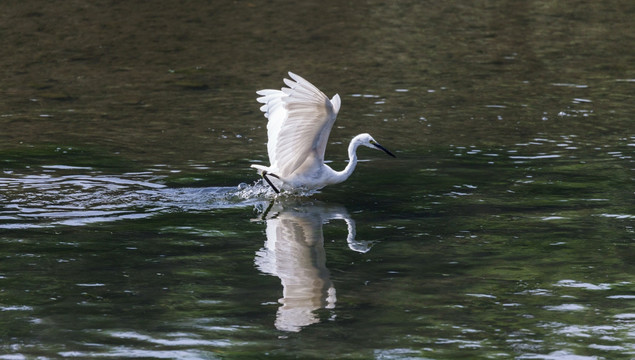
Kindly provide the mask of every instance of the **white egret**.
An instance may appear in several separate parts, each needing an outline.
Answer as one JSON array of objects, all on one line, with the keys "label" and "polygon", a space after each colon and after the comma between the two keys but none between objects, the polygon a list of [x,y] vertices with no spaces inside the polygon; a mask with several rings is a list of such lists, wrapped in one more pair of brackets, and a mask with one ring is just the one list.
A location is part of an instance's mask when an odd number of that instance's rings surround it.
[{"label": "white egret", "polygon": [[279,188],[289,191],[300,190],[316,190],[328,185],[344,182],[353,172],[357,163],[356,149],[361,145],[381,150],[394,157],[392,153],[379,144],[367,133],[359,134],[352,139],[348,148],[349,162],[343,171],[336,171],[324,163],[324,155],[329,135],[341,105],[341,99],[336,93],[331,100],[316,87],[303,78],[289,71],[290,79],[283,79],[287,87],[277,90],[268,89],[257,91],[260,96],[257,101],[264,104],[260,109],[267,118],[269,167],[252,164],[275,192],[279,193]]}]

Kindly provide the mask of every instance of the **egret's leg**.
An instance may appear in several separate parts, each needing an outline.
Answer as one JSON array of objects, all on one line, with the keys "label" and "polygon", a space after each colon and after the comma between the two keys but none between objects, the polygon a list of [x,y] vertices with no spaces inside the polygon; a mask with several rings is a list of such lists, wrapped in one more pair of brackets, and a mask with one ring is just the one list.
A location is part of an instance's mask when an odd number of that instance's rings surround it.
[{"label": "egret's leg", "polygon": [[267,173],[266,171],[263,171],[262,174],[263,179],[269,184],[276,194],[279,194],[280,192],[269,179],[267,176],[268,175],[275,176],[273,177],[280,178],[276,175],[271,173]]},{"label": "egret's leg", "polygon": [[[263,220],[267,220],[267,215],[268,217],[269,212],[273,206],[275,202],[275,198],[274,200],[271,200],[268,206],[264,212],[262,214],[261,219]],[[278,215],[276,215],[272,218],[274,218]]]}]

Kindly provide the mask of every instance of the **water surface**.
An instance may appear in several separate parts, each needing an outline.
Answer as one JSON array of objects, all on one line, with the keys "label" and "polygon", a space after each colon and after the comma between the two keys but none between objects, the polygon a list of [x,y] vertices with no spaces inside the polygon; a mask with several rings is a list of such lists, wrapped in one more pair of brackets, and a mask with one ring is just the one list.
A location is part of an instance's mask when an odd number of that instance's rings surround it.
[{"label": "water surface", "polygon": [[[471,5],[436,2],[365,3],[182,2],[178,4],[144,4],[101,1],[88,3],[2,2],[0,27],[3,49],[0,117],[0,359],[63,358],[235,359],[240,358],[468,359],[629,359],[635,356],[634,175],[633,95],[635,83],[631,1],[603,2],[483,2]],[[395,159],[361,148],[358,169],[348,181],[308,196],[275,198],[248,165],[266,162],[266,123],[255,101],[255,90],[282,87],[282,78],[289,69],[305,77],[329,94],[342,96],[342,109],[325,154],[335,169],[344,168],[349,138],[366,131],[397,155]]]}]

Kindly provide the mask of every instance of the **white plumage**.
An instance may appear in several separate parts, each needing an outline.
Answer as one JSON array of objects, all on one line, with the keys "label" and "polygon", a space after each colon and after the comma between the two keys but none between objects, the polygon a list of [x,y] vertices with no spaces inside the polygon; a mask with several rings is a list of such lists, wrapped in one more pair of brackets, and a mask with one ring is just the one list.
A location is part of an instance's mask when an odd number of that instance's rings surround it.
[{"label": "white plumage", "polygon": [[266,89],[256,92],[261,96],[256,100],[264,105],[260,108],[268,119],[268,151],[270,167],[252,164],[277,193],[279,188],[289,191],[298,190],[313,190],[344,181],[352,174],[357,162],[356,149],[361,145],[382,150],[394,157],[394,155],[380,145],[368,134],[360,134],[353,138],[348,149],[350,161],[343,171],[335,171],[323,162],[329,135],[340,108],[341,102],[339,95],[335,94],[331,100],[316,87],[303,78],[289,71],[290,79],[283,79],[287,86],[279,90]]}]

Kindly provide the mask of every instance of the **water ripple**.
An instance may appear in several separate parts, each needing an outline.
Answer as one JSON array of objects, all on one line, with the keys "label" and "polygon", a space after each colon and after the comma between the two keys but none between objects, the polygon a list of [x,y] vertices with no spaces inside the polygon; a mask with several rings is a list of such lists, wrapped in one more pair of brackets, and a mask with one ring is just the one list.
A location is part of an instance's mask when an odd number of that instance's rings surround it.
[{"label": "water ripple", "polygon": [[146,218],[169,211],[203,211],[212,209],[250,206],[270,195],[271,190],[260,181],[252,185],[242,184],[237,187],[177,188],[170,188],[155,181],[159,180],[150,173],[137,173],[118,176],[95,174],[57,175],[53,174],[22,175],[6,174],[10,176],[0,178],[0,226],[4,229],[17,229],[50,227],[62,225],[79,226],[94,223]]}]

